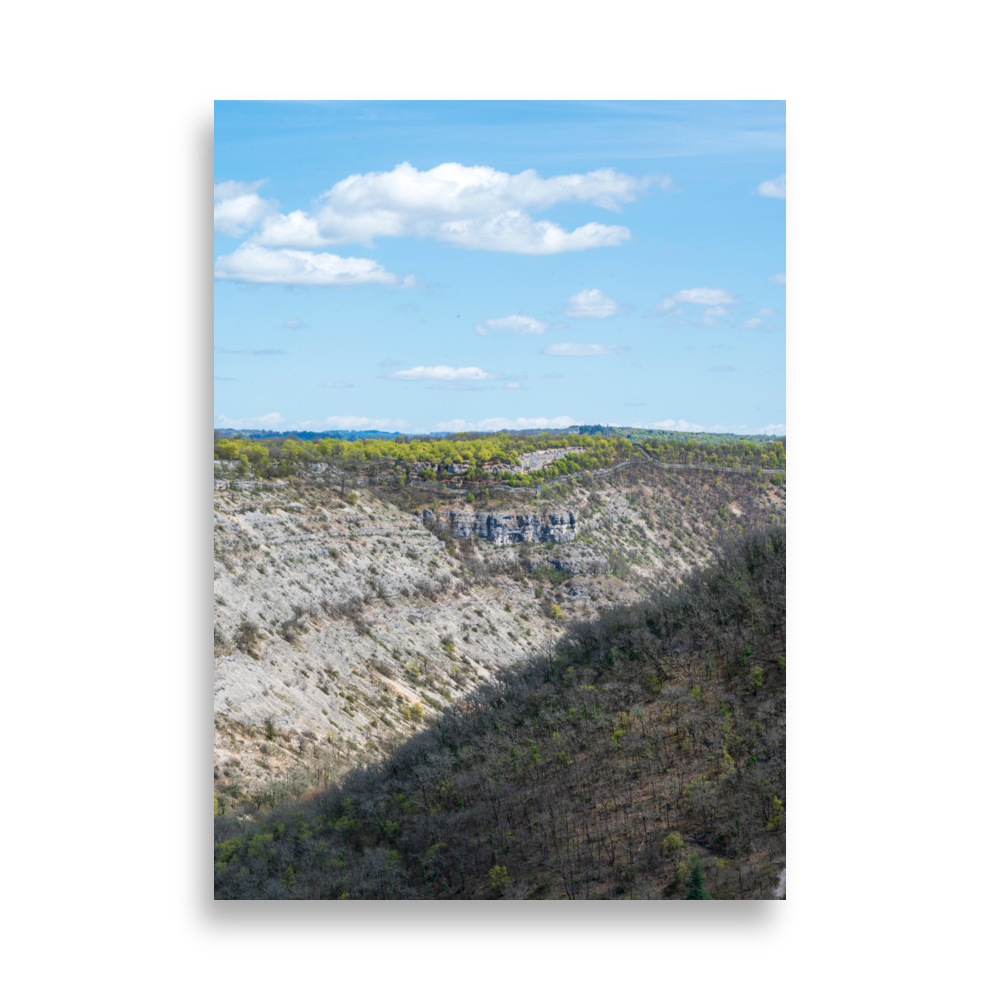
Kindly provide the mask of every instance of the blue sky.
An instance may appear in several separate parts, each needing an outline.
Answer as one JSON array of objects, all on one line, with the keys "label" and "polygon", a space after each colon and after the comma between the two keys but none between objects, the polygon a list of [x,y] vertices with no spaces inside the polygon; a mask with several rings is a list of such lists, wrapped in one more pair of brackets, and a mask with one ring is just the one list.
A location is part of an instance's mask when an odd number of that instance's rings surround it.
[{"label": "blue sky", "polygon": [[564,426],[585,423],[781,434],[785,432],[785,137],[784,102],[217,102],[215,106],[215,426],[285,430],[378,429],[408,432]]}]

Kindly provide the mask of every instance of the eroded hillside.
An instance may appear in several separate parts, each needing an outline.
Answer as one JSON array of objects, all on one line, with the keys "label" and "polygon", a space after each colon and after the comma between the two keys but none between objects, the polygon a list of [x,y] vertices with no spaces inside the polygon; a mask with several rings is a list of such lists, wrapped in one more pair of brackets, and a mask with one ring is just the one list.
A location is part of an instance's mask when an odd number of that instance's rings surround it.
[{"label": "eroded hillside", "polygon": [[[784,489],[760,475],[632,468],[607,479],[567,485],[544,496],[528,492],[468,500],[394,483],[346,489],[327,466],[319,470],[303,469],[282,483],[261,481],[241,470],[234,489],[229,479],[218,480],[215,503],[216,789],[221,809],[240,813],[390,751],[483,679],[555,643],[571,623],[593,618],[611,606],[640,599],[657,583],[673,581],[710,558],[723,536],[783,519]],[[518,532],[475,531],[491,522],[559,524],[549,541],[518,541]]]}]

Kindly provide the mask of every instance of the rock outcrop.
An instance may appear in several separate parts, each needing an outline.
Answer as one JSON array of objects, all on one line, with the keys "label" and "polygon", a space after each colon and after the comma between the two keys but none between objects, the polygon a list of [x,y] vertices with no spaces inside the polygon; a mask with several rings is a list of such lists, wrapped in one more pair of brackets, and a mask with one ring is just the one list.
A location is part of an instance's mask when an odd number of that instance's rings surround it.
[{"label": "rock outcrop", "polygon": [[452,510],[436,513],[424,508],[423,518],[449,530],[454,537],[461,539],[476,537],[489,541],[497,545],[511,545],[526,542],[571,542],[576,536],[577,516],[572,510],[545,514],[529,513],[509,513],[505,514],[461,512]]}]

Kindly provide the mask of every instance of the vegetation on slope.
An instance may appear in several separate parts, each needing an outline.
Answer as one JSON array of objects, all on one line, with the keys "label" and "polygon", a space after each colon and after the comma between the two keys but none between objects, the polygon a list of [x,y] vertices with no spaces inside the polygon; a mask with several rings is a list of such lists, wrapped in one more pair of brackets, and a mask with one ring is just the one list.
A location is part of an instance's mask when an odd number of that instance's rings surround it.
[{"label": "vegetation on slope", "polygon": [[784,533],[774,528],[732,538],[713,564],[688,576],[680,587],[573,627],[554,652],[502,673],[441,714],[435,727],[411,739],[386,760],[351,772],[336,785],[293,807],[271,811],[258,824],[217,817],[216,898],[770,898],[784,864]]},{"label": "vegetation on slope", "polygon": [[[291,437],[257,440],[235,437],[216,437],[215,454],[219,459],[239,462],[246,469],[268,478],[287,477],[304,465],[322,463],[347,469],[374,466],[393,469],[400,477],[431,481],[459,478],[471,483],[493,482],[513,486],[531,486],[565,474],[606,469],[630,459],[650,457],[666,464],[707,465],[734,468],[785,468],[784,439],[758,441],[718,435],[656,436],[651,434],[634,443],[623,436],[537,433],[517,434],[502,433],[477,435],[457,434],[447,438],[403,437],[349,441],[330,437],[306,441]],[[541,469],[520,469],[522,456],[549,449],[576,449]]]}]

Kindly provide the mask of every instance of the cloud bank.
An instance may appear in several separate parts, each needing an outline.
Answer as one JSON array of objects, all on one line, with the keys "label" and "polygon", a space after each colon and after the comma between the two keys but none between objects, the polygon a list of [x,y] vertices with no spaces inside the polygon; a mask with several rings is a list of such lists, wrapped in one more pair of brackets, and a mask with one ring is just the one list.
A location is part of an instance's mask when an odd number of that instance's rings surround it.
[{"label": "cloud bank", "polygon": [[632,236],[625,226],[589,222],[569,232],[551,221],[534,219],[529,213],[567,202],[588,203],[613,212],[653,186],[667,188],[670,179],[660,175],[638,179],[610,168],[543,179],[533,168],[514,175],[488,167],[445,163],[423,172],[404,161],[392,170],[350,175],[322,194],[314,214],[298,210],[283,214],[255,193],[262,181],[247,184],[231,181],[216,186],[216,232],[238,237],[257,224],[261,225],[254,242],[263,246],[314,249],[350,242],[372,247],[375,237],[427,236],[459,247],[529,254],[548,254],[618,245]]},{"label": "cloud bank", "polygon": [[398,430],[403,430],[411,426],[409,422],[400,419],[380,418],[374,418],[363,416],[330,416],[321,421],[307,420],[291,425],[293,429],[300,430]]},{"label": "cloud bank", "polygon": [[334,254],[310,252],[286,249],[272,250],[250,243],[244,243],[230,254],[218,256],[215,263],[215,278],[247,284],[275,284],[348,287],[371,283],[395,286],[411,287],[416,283],[412,276],[402,279],[382,267],[377,261],[363,258],[343,258]]},{"label": "cloud bank", "polygon": [[537,417],[533,418],[521,417],[515,418],[501,417],[489,418],[475,422],[469,422],[462,419],[456,419],[436,424],[433,429],[439,431],[447,431],[453,433],[465,431],[487,431],[535,429],[556,429],[568,427],[579,422],[567,416],[551,418]]},{"label": "cloud bank", "polygon": [[256,429],[269,430],[286,422],[279,412],[273,412],[261,416],[246,418],[232,418],[222,414],[216,414],[214,423],[216,427],[239,429]]}]

